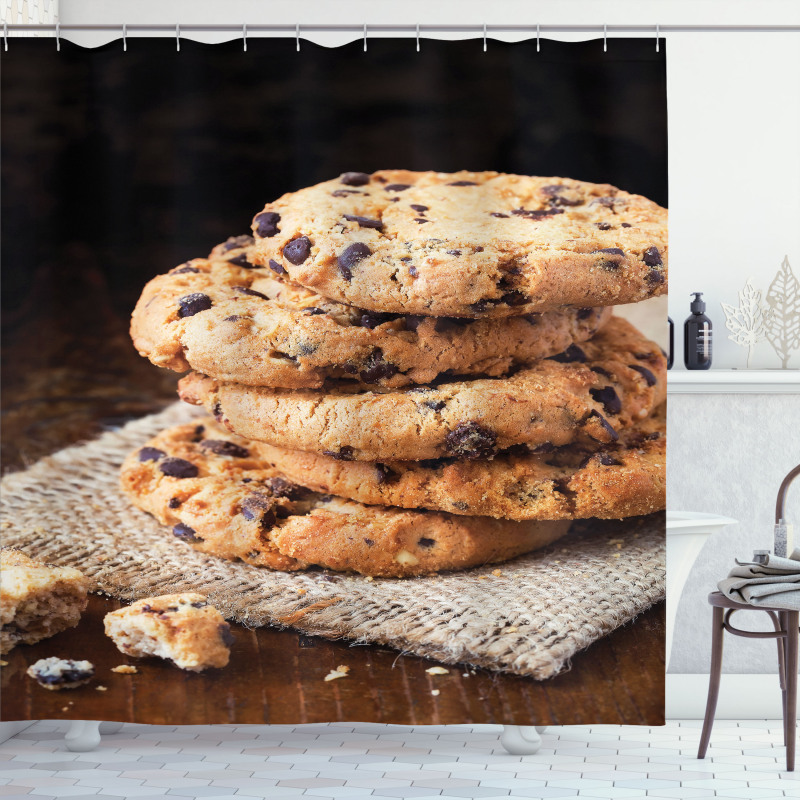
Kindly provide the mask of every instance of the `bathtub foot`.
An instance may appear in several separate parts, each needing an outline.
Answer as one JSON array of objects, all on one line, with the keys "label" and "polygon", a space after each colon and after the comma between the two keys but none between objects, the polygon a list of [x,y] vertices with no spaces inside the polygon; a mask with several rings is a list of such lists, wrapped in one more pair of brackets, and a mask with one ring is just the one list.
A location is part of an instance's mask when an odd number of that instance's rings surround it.
[{"label": "bathtub foot", "polygon": [[102,735],[109,735],[118,733],[123,728],[123,723],[114,721],[105,721],[99,723],[99,733]]},{"label": "bathtub foot", "polygon": [[75,752],[85,752],[93,750],[99,745],[101,739],[99,731],[99,722],[91,721],[74,720],[70,724],[69,728],[65,735],[65,743],[68,750]]},{"label": "bathtub foot", "polygon": [[544,730],[546,726],[520,726],[504,725],[500,740],[501,744],[507,752],[513,755],[531,755],[536,753],[540,749],[542,742],[539,733]]}]

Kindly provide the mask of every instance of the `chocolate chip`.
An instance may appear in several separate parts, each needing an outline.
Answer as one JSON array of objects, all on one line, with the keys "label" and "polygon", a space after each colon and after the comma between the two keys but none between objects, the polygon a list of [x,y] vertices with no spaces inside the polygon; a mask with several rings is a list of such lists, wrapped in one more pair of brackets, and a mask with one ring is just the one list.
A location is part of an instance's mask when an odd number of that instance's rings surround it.
[{"label": "chocolate chip", "polygon": [[423,405],[428,408],[435,411],[439,411],[444,408],[446,404],[445,401],[436,401],[430,400],[423,402]]},{"label": "chocolate chip", "polygon": [[308,307],[302,310],[308,315],[311,316],[325,314],[325,310],[317,307]]},{"label": "chocolate chip", "polygon": [[622,249],[614,247],[608,248],[603,248],[592,251],[593,254],[600,254],[600,253],[620,256],[623,257],[626,255]]},{"label": "chocolate chip", "polygon": [[621,227],[625,228],[629,228],[633,226],[629,223],[627,223],[623,222],[622,224],[621,222]]},{"label": "chocolate chip", "polygon": [[380,463],[375,463],[376,475],[376,481],[379,486],[387,483],[396,475],[390,468],[385,465]]},{"label": "chocolate chip", "polygon": [[367,228],[379,230],[382,230],[383,226],[382,221],[361,216],[345,214],[344,219],[358,224],[360,228]]},{"label": "chocolate chip", "polygon": [[178,523],[173,527],[172,532],[174,536],[188,542],[193,542],[202,541],[202,539],[196,536],[196,531],[184,523]]},{"label": "chocolate chip", "polygon": [[233,645],[235,641],[235,638],[231,632],[230,624],[226,623],[220,623],[218,627],[220,638],[225,646],[229,647]]},{"label": "chocolate chip", "polygon": [[485,299],[469,305],[472,312],[477,313],[482,313],[486,311],[495,301],[489,299]]},{"label": "chocolate chip", "polygon": [[240,315],[232,315],[227,317],[226,317],[222,320],[228,322],[235,322],[245,318],[246,317],[244,317]]},{"label": "chocolate chip", "polygon": [[282,275],[286,275],[287,273],[286,269],[279,263],[273,259],[269,259],[268,264],[271,270],[277,274]]},{"label": "chocolate chip", "polygon": [[589,318],[594,312],[594,308],[579,308],[576,315],[578,320],[583,320]]},{"label": "chocolate chip", "polygon": [[364,542],[368,547],[372,547],[375,543],[373,539],[368,538],[364,538]]},{"label": "chocolate chip", "polygon": [[470,186],[477,185],[477,183],[472,181],[463,180],[449,183],[446,185],[453,186]]},{"label": "chocolate chip", "polygon": [[612,374],[607,370],[601,367],[597,366],[591,366],[590,368],[592,372],[601,375],[610,379],[612,378]]},{"label": "chocolate chip", "polygon": [[258,520],[261,527],[266,529],[272,527],[275,522],[275,515],[273,509],[274,502],[272,498],[266,495],[258,493],[253,493],[246,497],[241,506],[241,513],[244,518],[250,521]]},{"label": "chocolate chip", "polygon": [[212,302],[210,297],[202,293],[193,293],[180,298],[178,301],[180,308],[178,314],[181,318],[189,317],[212,307]]},{"label": "chocolate chip", "polygon": [[274,497],[286,497],[293,500],[300,499],[308,494],[309,490],[304,487],[294,484],[284,478],[278,476],[264,480],[264,484]]},{"label": "chocolate chip", "polygon": [[595,417],[599,418],[601,425],[614,442],[618,440],[619,436],[615,429],[610,424],[598,411],[592,411],[589,415],[590,419]]},{"label": "chocolate chip", "polygon": [[181,499],[177,497],[172,497],[168,502],[168,508],[173,509],[180,507],[182,503]]},{"label": "chocolate chip", "polygon": [[587,357],[584,351],[578,346],[572,343],[566,350],[561,353],[551,357],[547,360],[553,360],[562,363],[575,363],[573,362],[584,363],[587,361]]},{"label": "chocolate chip", "polygon": [[535,454],[546,454],[554,452],[556,448],[552,443],[548,442],[544,442],[533,449],[532,452]]},{"label": "chocolate chip", "polygon": [[530,324],[534,326],[538,324],[541,318],[541,313],[531,313],[523,315],[522,314],[522,318]]},{"label": "chocolate chip", "polygon": [[192,608],[200,609],[208,606],[208,605],[207,601],[195,601],[190,604]]},{"label": "chocolate chip", "polygon": [[424,205],[418,204],[411,204],[410,207],[414,210],[421,214],[424,214],[428,209],[428,207]]},{"label": "chocolate chip", "polygon": [[229,237],[224,244],[222,248],[225,252],[235,249],[244,248],[254,244],[254,240],[252,236],[248,235],[241,235],[239,236]]},{"label": "chocolate chip", "polygon": [[396,184],[390,184],[384,187],[386,191],[400,192],[408,189],[411,185],[398,183]]},{"label": "chocolate chip", "polygon": [[551,204],[562,206],[574,206],[581,205],[583,201],[581,198],[575,199],[569,198],[564,196],[564,192],[574,191],[571,187],[562,185],[549,185],[541,188],[542,193],[549,197]]},{"label": "chocolate chip", "polygon": [[199,473],[198,469],[195,465],[188,461],[180,458],[173,457],[169,457],[162,460],[158,467],[162,473],[170,477],[183,479],[196,477]]},{"label": "chocolate chip", "polygon": [[300,265],[309,257],[311,249],[311,242],[307,236],[301,236],[291,241],[284,246],[283,251],[284,257],[294,265]]},{"label": "chocolate chip", "polygon": [[139,451],[139,455],[138,457],[140,462],[151,461],[156,461],[161,458],[166,456],[165,452],[159,449],[151,447],[144,447]]},{"label": "chocolate chip", "polygon": [[434,539],[426,537],[421,537],[417,543],[419,547],[426,549],[433,547],[436,543]]},{"label": "chocolate chip", "polygon": [[507,214],[502,213],[498,212],[491,212],[490,216],[498,218],[509,218],[509,215]]},{"label": "chocolate chip", "polygon": [[238,286],[234,286],[233,289],[235,291],[245,295],[258,297],[265,300],[270,300],[267,296],[262,293],[247,287]]},{"label": "chocolate chip", "polygon": [[361,316],[359,322],[360,327],[372,329],[388,321],[391,321],[397,318],[396,315],[390,313],[365,311]]},{"label": "chocolate chip", "polygon": [[220,455],[238,458],[246,458],[250,455],[249,451],[245,448],[232,442],[223,440],[205,440],[200,443],[200,447],[215,454]]},{"label": "chocolate chip", "polygon": [[363,194],[365,193],[357,190],[343,190],[339,189],[331,192],[331,196],[339,198],[347,197],[348,195],[357,194]]},{"label": "chocolate chip", "polygon": [[362,260],[371,254],[370,248],[364,242],[355,242],[344,250],[338,257],[337,261],[339,270],[343,277],[348,281],[352,280],[352,268]]},{"label": "chocolate chip", "polygon": [[525,304],[529,301],[529,297],[519,290],[514,290],[505,294],[500,298],[500,302],[504,303],[510,306],[516,306]]},{"label": "chocolate chip", "polygon": [[[337,451],[322,451],[324,455],[331,457],[337,460],[346,461],[350,461],[354,460],[354,449],[350,446],[343,446]],[[329,495],[327,499],[331,499]]]},{"label": "chocolate chip", "polygon": [[565,213],[562,209],[556,208],[552,208],[541,210],[530,210],[522,208],[512,210],[512,214],[519,215],[532,220],[539,220],[546,217]]},{"label": "chocolate chip", "polygon": [[445,439],[445,444],[448,454],[458,457],[469,459],[486,458],[492,457],[496,452],[496,434],[491,430],[475,422],[460,423],[454,430],[448,433]]},{"label": "chocolate chip", "polygon": [[237,266],[248,269],[253,269],[257,268],[256,265],[252,264],[247,258],[245,254],[241,254],[234,257],[226,259],[228,262]]},{"label": "chocolate chip", "polygon": [[410,276],[413,277],[417,277],[418,273],[417,269],[413,265],[409,267],[408,271]]},{"label": "chocolate chip", "polygon": [[273,237],[279,231],[278,224],[281,219],[280,214],[273,212],[263,212],[255,216],[254,221],[256,224],[256,232],[259,237],[264,238]]},{"label": "chocolate chip", "polygon": [[645,250],[642,256],[642,259],[646,265],[652,267],[661,266],[663,262],[659,251],[654,245]]},{"label": "chocolate chip", "polygon": [[611,415],[617,415],[622,409],[622,403],[614,388],[610,386],[599,388],[591,388],[589,392],[596,402],[602,404],[606,412]]},{"label": "chocolate chip", "polygon": [[658,382],[653,372],[646,368],[642,366],[638,365],[629,365],[629,369],[630,368],[636,371],[641,374],[644,378],[648,386],[653,386]]},{"label": "chocolate chip", "polygon": [[610,230],[612,227],[610,223],[604,222],[597,222],[599,223],[595,223],[595,225],[599,230],[604,231]]},{"label": "chocolate chip", "polygon": [[607,453],[598,453],[595,457],[600,464],[604,466],[619,466],[623,463]]},{"label": "chocolate chip", "polygon": [[375,383],[383,379],[391,377],[398,372],[397,366],[384,360],[381,348],[375,348],[370,355],[358,377],[365,383]]},{"label": "chocolate chip", "polygon": [[345,185],[354,186],[360,186],[368,184],[370,180],[370,175],[362,172],[345,172],[340,177],[340,182]]},{"label": "chocolate chip", "polygon": [[416,218],[413,220],[419,224],[424,224],[428,222],[429,222],[429,220],[419,217],[420,218]]},{"label": "chocolate chip", "polygon": [[663,273],[656,269],[651,269],[647,276],[648,282],[653,285],[660,285],[664,283],[665,279]]},{"label": "chocolate chip", "polygon": [[192,441],[196,443],[201,441],[206,428],[202,425],[198,425],[194,428]]},{"label": "chocolate chip", "polygon": [[220,422],[222,420],[223,416],[222,408],[220,403],[216,402],[213,407],[212,413],[216,421]]},{"label": "chocolate chip", "polygon": [[416,315],[407,315],[404,319],[405,329],[416,333],[418,326],[424,321],[425,317]]},{"label": "chocolate chip", "polygon": [[171,270],[169,274],[199,273],[200,270],[190,265],[185,265]]},{"label": "chocolate chip", "polygon": [[462,251],[458,249],[452,249],[446,251],[447,254],[455,256],[460,256],[462,253]]}]

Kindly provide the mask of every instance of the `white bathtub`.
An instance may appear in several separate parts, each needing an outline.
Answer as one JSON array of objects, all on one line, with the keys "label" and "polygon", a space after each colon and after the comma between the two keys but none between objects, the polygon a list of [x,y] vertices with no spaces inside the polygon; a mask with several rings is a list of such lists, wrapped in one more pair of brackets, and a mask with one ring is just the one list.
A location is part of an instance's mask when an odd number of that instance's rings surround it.
[{"label": "white bathtub", "polygon": [[690,571],[706,540],[714,532],[728,525],[737,524],[738,520],[718,515],[696,512],[672,511],[668,510],[666,526],[667,530],[667,585],[666,608],[667,613],[666,632],[666,661],[668,665],[671,652],[677,608],[681,594]]}]

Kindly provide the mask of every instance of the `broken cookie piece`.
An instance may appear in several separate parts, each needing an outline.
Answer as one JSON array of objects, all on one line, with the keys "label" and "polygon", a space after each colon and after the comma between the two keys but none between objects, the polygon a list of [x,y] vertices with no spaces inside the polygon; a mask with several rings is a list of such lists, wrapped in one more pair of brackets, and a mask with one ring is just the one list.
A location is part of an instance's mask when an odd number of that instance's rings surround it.
[{"label": "broken cookie piece", "polygon": [[81,614],[88,602],[89,581],[79,570],[69,567],[54,567],[31,559],[22,552],[10,549],[0,551],[0,621],[2,628],[0,635],[0,653],[9,653],[18,643],[32,644],[78,624]]},{"label": "broken cookie piece", "polygon": [[80,661],[52,657],[45,659],[40,659],[28,668],[27,674],[44,688],[53,691],[76,688],[89,682],[95,674],[94,665],[86,660]]},{"label": "broken cookie piece", "polygon": [[198,672],[208,668],[224,667],[228,663],[230,655],[229,647],[234,640],[230,627],[218,610],[208,603],[204,595],[196,593],[181,593],[141,599],[129,606],[107,614],[104,619],[105,632],[123,653],[137,657],[152,656],[170,660],[182,669]]}]

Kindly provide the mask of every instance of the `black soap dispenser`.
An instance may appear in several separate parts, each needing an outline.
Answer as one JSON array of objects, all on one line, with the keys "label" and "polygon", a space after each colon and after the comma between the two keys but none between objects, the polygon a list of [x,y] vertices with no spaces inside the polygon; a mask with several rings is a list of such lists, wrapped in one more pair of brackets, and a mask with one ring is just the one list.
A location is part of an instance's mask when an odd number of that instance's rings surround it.
[{"label": "black soap dispenser", "polygon": [[706,305],[702,298],[702,292],[693,292],[694,298],[690,305],[691,314],[684,322],[684,360],[687,370],[707,370],[711,367],[712,357],[712,324],[710,319],[705,315]]},{"label": "black soap dispenser", "polygon": [[671,369],[673,365],[674,343],[674,325],[672,319],[668,316],[669,344],[669,348],[667,356],[667,370]]}]

